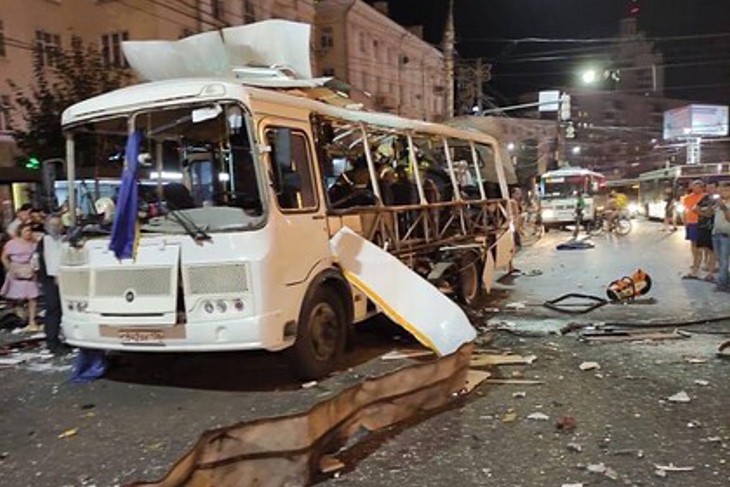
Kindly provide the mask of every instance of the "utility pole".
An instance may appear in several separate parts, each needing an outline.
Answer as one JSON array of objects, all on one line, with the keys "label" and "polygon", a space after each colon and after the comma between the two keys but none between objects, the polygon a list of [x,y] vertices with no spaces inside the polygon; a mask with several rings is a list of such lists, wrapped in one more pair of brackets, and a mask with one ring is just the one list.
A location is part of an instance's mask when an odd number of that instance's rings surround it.
[{"label": "utility pole", "polygon": [[445,112],[444,114],[446,119],[453,118],[454,112],[454,54],[455,36],[453,16],[453,8],[454,0],[449,1],[446,25],[444,36],[444,60],[446,91]]},{"label": "utility pole", "polygon": [[491,80],[491,65],[480,58],[475,60],[465,61],[460,62],[457,71],[457,84],[459,88],[458,97],[458,114],[475,114],[480,116],[484,115],[487,110],[485,109],[486,105],[493,106],[483,92],[483,84]]}]

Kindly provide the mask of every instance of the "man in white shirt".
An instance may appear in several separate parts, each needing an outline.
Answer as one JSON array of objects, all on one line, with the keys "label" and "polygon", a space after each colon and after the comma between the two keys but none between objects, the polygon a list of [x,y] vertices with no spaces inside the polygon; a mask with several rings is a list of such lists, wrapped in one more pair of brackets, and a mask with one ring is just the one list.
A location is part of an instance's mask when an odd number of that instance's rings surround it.
[{"label": "man in white shirt", "polygon": [[46,335],[46,343],[49,350],[56,354],[64,353],[69,350],[61,341],[59,335],[62,309],[58,284],[58,275],[60,260],[63,228],[61,218],[57,215],[50,215],[46,222],[46,232],[38,246],[39,260],[39,275],[44,297],[43,299],[45,312],[44,321],[44,331]]},{"label": "man in white shirt", "polygon": [[730,183],[725,182],[720,185],[718,194],[714,206],[713,247],[718,262],[717,291],[730,292],[729,272],[730,260]]}]

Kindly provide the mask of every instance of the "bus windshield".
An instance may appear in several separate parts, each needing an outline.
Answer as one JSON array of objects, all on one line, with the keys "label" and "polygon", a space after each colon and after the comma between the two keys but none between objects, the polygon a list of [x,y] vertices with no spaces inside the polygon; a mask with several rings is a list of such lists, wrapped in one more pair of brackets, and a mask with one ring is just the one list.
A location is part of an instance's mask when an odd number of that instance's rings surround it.
[{"label": "bus windshield", "polygon": [[565,177],[557,177],[547,178],[543,180],[543,197],[547,199],[556,198],[568,198],[574,196],[579,193],[585,193],[587,186],[587,178],[583,176],[569,176]]},{"label": "bus windshield", "polygon": [[[261,172],[257,165],[247,115],[238,104],[217,103],[212,105],[198,105],[138,112],[128,117],[119,117],[86,124],[72,129],[74,144],[76,207],[82,218],[105,226],[112,222],[125,160],[125,147],[131,119],[134,129],[142,133],[138,163],[139,213],[143,231],[174,233],[186,231],[184,221],[211,232],[238,229],[256,228],[263,224],[264,210]],[[57,187],[57,196],[67,196],[69,187],[67,182]]]}]

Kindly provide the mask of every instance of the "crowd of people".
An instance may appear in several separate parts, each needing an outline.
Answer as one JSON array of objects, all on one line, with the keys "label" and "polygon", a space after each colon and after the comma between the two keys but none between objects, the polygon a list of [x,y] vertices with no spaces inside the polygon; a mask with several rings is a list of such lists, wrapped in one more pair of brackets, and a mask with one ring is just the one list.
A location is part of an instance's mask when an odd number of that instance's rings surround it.
[{"label": "crowd of people", "polygon": [[[2,264],[2,285],[0,295],[16,315],[25,320],[25,327],[20,331],[32,333],[44,331],[49,351],[58,354],[64,353],[68,350],[60,338],[61,307],[58,283],[58,272],[61,250],[61,241],[64,230],[60,214],[47,214],[27,204],[19,208],[14,219],[8,224],[2,234],[2,250],[0,257]],[[42,323],[39,323],[38,301],[41,299],[43,312]]]},{"label": "crowd of people", "polygon": [[701,180],[695,180],[690,185],[688,193],[680,200],[684,209],[682,215],[686,232],[686,238],[691,244],[692,263],[689,272],[682,277],[686,279],[703,279],[707,281],[716,283],[716,290],[720,292],[730,292],[728,269],[730,262],[730,182],[723,182],[719,184],[712,182],[706,183]]}]

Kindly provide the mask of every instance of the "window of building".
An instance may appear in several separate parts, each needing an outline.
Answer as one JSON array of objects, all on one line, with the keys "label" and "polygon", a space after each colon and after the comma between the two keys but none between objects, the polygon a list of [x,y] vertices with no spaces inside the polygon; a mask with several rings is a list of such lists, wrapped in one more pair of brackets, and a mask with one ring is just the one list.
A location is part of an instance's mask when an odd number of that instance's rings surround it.
[{"label": "window of building", "polygon": [[245,24],[256,22],[255,8],[252,0],[243,0],[243,6],[242,4],[243,12],[243,19]]},{"label": "window of building", "polygon": [[121,47],[121,43],[129,38],[127,31],[120,31],[102,35],[101,41],[102,45],[102,57],[106,66],[109,67],[117,67],[126,68],[128,65],[123,55]]},{"label": "window of building", "polygon": [[283,210],[291,211],[313,209],[317,208],[317,201],[308,142],[305,133],[288,128],[279,127],[268,129],[266,133],[267,143],[271,147],[270,160],[279,207]]},{"label": "window of building", "polygon": [[2,20],[0,20],[0,57],[5,57],[6,55],[5,41],[4,30],[4,25]]},{"label": "window of building", "polygon": [[335,75],[335,69],[333,68],[324,68],[323,71],[323,76],[330,77],[334,77]]},{"label": "window of building", "polygon": [[211,0],[212,15],[215,19],[219,20],[223,20],[223,15],[224,9],[222,4],[222,0]]},{"label": "window of building", "polygon": [[36,56],[41,66],[55,66],[58,60],[60,54],[61,46],[60,35],[40,30],[36,30]]},{"label": "window of building", "polygon": [[9,95],[0,95],[0,133],[5,133],[9,132],[10,128],[10,121],[9,117],[11,101]]},{"label": "window of building", "polygon": [[359,48],[361,53],[366,53],[367,51],[367,41],[366,36],[364,32],[359,33]]},{"label": "window of building", "polygon": [[321,49],[329,49],[334,47],[334,42],[333,27],[323,27],[321,30],[320,41],[320,45]]}]

